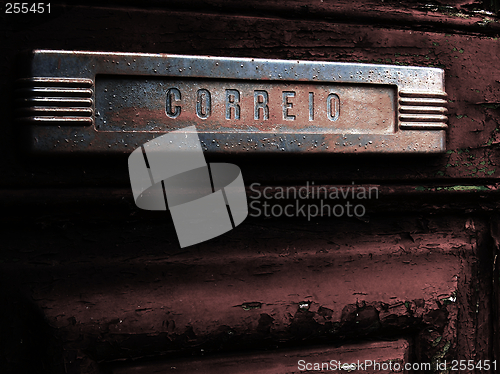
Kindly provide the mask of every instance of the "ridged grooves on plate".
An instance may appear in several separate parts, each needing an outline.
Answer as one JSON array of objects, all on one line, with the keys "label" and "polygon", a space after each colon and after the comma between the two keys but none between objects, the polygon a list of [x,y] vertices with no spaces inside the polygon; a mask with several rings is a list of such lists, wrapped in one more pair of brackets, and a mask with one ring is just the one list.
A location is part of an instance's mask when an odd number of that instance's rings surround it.
[{"label": "ridged grooves on plate", "polygon": [[80,78],[35,78],[24,78],[17,81],[16,96],[16,105],[17,117],[20,121],[34,124],[49,125],[93,125],[93,102],[92,98],[94,85],[92,79]]},{"label": "ridged grooves on plate", "polygon": [[445,115],[447,111],[447,96],[445,92],[427,92],[405,91],[399,91],[399,127],[403,130],[407,129],[418,130],[443,130],[447,129],[447,123],[448,117]]}]

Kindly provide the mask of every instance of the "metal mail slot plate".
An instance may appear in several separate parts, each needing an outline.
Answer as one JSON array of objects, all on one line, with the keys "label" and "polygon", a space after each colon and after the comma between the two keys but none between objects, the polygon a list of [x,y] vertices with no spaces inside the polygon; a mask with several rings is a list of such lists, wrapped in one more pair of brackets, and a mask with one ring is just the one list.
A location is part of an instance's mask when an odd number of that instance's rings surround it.
[{"label": "metal mail slot plate", "polygon": [[32,53],[28,78],[20,79],[16,93],[17,117],[28,134],[31,150],[39,152],[129,152],[144,143],[167,132],[195,125],[205,152],[272,152],[401,153],[435,153],[445,151],[446,99],[443,70],[434,68],[344,63],[148,54],[37,50]]}]

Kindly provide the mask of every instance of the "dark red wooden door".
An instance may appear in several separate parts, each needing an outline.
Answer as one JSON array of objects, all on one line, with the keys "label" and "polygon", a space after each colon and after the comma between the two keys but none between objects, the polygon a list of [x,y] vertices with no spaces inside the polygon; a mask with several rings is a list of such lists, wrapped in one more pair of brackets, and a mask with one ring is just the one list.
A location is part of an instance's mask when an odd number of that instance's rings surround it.
[{"label": "dark red wooden door", "polygon": [[[1,110],[2,116],[0,197],[3,208],[0,253],[1,284],[1,365],[6,372],[75,373],[189,372],[268,373],[331,371],[337,363],[379,362],[384,367],[356,367],[367,372],[392,372],[394,362],[418,372],[427,368],[411,365],[429,363],[433,372],[444,372],[443,363],[462,372],[493,372],[498,356],[498,218],[500,87],[500,53],[498,16],[477,2],[439,1],[436,6],[410,1],[395,3],[310,1],[192,1],[107,2],[75,5],[51,3],[50,13],[9,14],[2,6]],[[208,161],[235,163],[241,168],[250,202],[263,203],[257,197],[266,187],[272,205],[282,207],[297,200],[276,197],[280,188],[337,188],[376,188],[377,195],[365,199],[340,197],[334,204],[363,204],[364,214],[336,217],[267,217],[252,210],[243,224],[225,235],[186,249],[180,249],[170,217],[166,212],[141,211],[134,205],[128,177],[127,155],[52,156],[36,157],[23,152],[22,126],[15,121],[15,83],[26,62],[21,52],[34,49],[48,49],[154,53],[370,63],[444,68],[448,106],[447,152],[435,155],[244,154],[205,155]],[[298,199],[304,205],[319,204],[321,197]]]}]

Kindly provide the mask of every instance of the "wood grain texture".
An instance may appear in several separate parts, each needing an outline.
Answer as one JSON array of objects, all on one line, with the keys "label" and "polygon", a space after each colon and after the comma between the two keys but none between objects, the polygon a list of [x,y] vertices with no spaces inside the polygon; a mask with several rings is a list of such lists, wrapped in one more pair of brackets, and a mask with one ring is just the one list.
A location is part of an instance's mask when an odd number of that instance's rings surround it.
[{"label": "wood grain texture", "polygon": [[[488,289],[475,274],[488,256],[488,247],[470,240],[471,235],[485,235],[481,218],[476,216],[473,221],[455,217],[373,216],[370,224],[348,220],[315,220],[249,219],[237,231],[185,250],[178,250],[174,229],[160,213],[154,219],[121,213],[122,219],[110,218],[103,207],[102,214],[71,217],[65,214],[25,219],[23,226],[11,225],[4,239],[2,274],[43,312],[48,325],[63,346],[66,366],[75,370],[97,370],[96,363],[127,359],[175,358],[181,355],[199,355],[336,343],[362,339],[378,340],[406,335],[415,336],[414,360],[429,362],[455,357],[470,358],[491,353],[491,342],[488,332],[478,335],[483,323],[490,324]],[[19,236],[27,230],[31,234],[20,242]]]},{"label": "wood grain texture", "polygon": [[[412,336],[414,361],[435,361],[443,359],[492,359],[494,331],[498,330],[494,277],[499,271],[491,265],[498,250],[497,233],[490,228],[490,214],[498,209],[500,95],[498,21],[494,15],[472,13],[473,1],[440,1],[436,8],[427,9],[412,0],[383,6],[380,2],[246,1],[196,1],[146,2],[142,9],[132,2],[120,7],[114,1],[102,6],[55,6],[52,16],[1,16],[0,107],[2,114],[0,202],[5,209],[1,218],[1,299],[5,302],[0,320],[7,371],[21,368],[25,373],[39,366],[47,373],[103,373],[103,362],[200,357],[241,351],[286,348]],[[35,159],[22,154],[13,117],[13,89],[21,51],[35,48],[189,54],[378,63],[440,67],[445,69],[450,118],[446,154],[436,156],[360,157],[302,155],[298,157],[207,157],[209,161],[233,162],[241,167],[246,183],[301,186],[310,181],[325,185],[364,183],[380,186],[381,196],[365,219],[249,219],[228,235],[180,252],[172,223],[165,212],[139,212],[131,201],[126,157],[52,158]]]}]

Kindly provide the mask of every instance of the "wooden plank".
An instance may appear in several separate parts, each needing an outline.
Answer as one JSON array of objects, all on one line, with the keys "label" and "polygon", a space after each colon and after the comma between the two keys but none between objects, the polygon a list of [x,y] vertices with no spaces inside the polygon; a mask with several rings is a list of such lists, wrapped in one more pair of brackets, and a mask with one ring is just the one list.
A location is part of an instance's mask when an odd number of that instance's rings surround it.
[{"label": "wooden plank", "polygon": [[[101,6],[120,7],[147,7],[159,10],[174,10],[191,11],[195,9],[206,12],[215,12],[219,14],[238,14],[255,15],[269,17],[285,17],[334,20],[338,22],[385,25],[385,27],[421,29],[438,29],[444,32],[475,32],[481,34],[498,34],[500,27],[495,13],[498,9],[498,4],[477,1],[443,0],[433,3],[427,3],[409,0],[399,0],[397,4],[380,2],[375,0],[364,0],[353,2],[343,0],[332,2],[327,1],[291,0],[285,3],[280,0],[272,0],[264,2],[253,0],[242,2],[230,0],[171,0],[167,2],[152,0],[139,1],[135,0],[109,0],[98,2],[95,7]],[[72,3],[87,6],[90,2],[76,1]]]},{"label": "wooden plank", "polygon": [[365,373],[391,373],[395,372],[408,373],[404,366],[413,364],[409,362],[410,352],[410,343],[403,338],[395,341],[373,342],[347,345],[339,347],[324,347],[274,351],[239,354],[232,354],[219,357],[194,358],[130,366],[119,366],[112,370],[112,374],[146,374],[174,372],[180,374],[196,373],[215,374],[243,374],[247,373],[264,374],[297,374],[306,372],[325,373],[333,371],[361,371]]},{"label": "wooden plank", "polygon": [[[447,213],[496,212],[500,205],[500,192],[498,184],[483,184],[479,181],[473,184],[420,184],[416,185],[380,184],[331,185],[317,184],[313,186],[295,185],[270,186],[261,184],[246,187],[247,200],[250,205],[254,201],[262,205],[267,198],[263,195],[272,197],[269,202],[284,207],[295,202],[291,193],[288,198],[281,199],[282,191],[299,191],[308,198],[298,198],[304,203],[308,202],[315,205],[323,204],[330,206],[349,203],[361,204],[366,208],[364,220],[368,222],[371,214],[379,214],[383,212],[400,213],[414,212],[429,213],[442,213],[445,209]],[[50,204],[50,209],[57,209],[59,215],[66,215],[65,207],[70,206],[81,214],[92,214],[96,205],[106,205],[109,211],[99,213],[111,219],[118,212],[134,212],[135,216],[150,220],[152,212],[136,209],[131,189],[126,188],[98,187],[95,188],[75,188],[69,189],[59,188],[25,189],[0,189],[0,203],[9,214],[0,219],[6,223],[10,220],[18,218],[24,220],[26,211],[41,212]],[[373,191],[364,198],[356,195],[360,191],[369,191]],[[250,208],[249,214],[256,214],[255,209]],[[352,192],[354,188],[355,194],[353,199]],[[326,210],[323,217],[328,217]]]},{"label": "wooden plank", "polygon": [[459,1],[440,1],[436,4],[428,4],[421,2],[408,0],[400,1],[398,5],[371,0],[365,0],[353,2],[344,0],[332,2],[325,1],[295,0],[285,2],[278,0],[271,0],[264,3],[257,0],[238,2],[230,0],[195,0],[187,1],[176,0],[168,2],[168,7],[160,6],[164,9],[169,8],[188,10],[195,8],[203,10],[229,14],[233,13],[271,16],[278,17],[290,17],[320,20],[325,19],[331,21],[346,23],[377,24],[389,28],[421,30],[454,33],[475,33],[485,35],[497,35],[500,31],[500,25],[497,18],[493,12],[485,10],[474,10],[480,8],[479,4],[472,8],[470,3]]},{"label": "wooden plank", "polygon": [[[202,348],[207,354],[227,350],[258,349],[321,343],[373,336],[390,336],[396,333],[423,331],[417,346],[424,347],[419,357],[428,361],[448,344],[449,355],[457,344],[456,330],[447,326],[456,322],[456,308],[460,305],[469,310],[468,304],[455,296],[464,289],[458,282],[465,282],[472,276],[466,265],[474,259],[476,249],[469,244],[468,232],[463,232],[464,220],[448,217],[444,220],[395,217],[371,216],[371,224],[346,220],[305,222],[282,220],[250,220],[240,229],[201,245],[179,251],[174,229],[158,215],[155,221],[131,218],[121,221],[102,215],[94,216],[75,225],[78,220],[61,217],[51,224],[43,218],[37,220],[29,238],[19,242],[20,226],[12,226],[4,237],[6,249],[3,254],[2,273],[15,284],[22,284],[24,292],[41,308],[69,352],[84,352],[97,361],[163,355],[167,357],[189,352],[197,356]],[[474,324],[461,332],[471,337]],[[58,236],[60,226],[68,227]],[[429,344],[440,337],[437,345]]]}]

